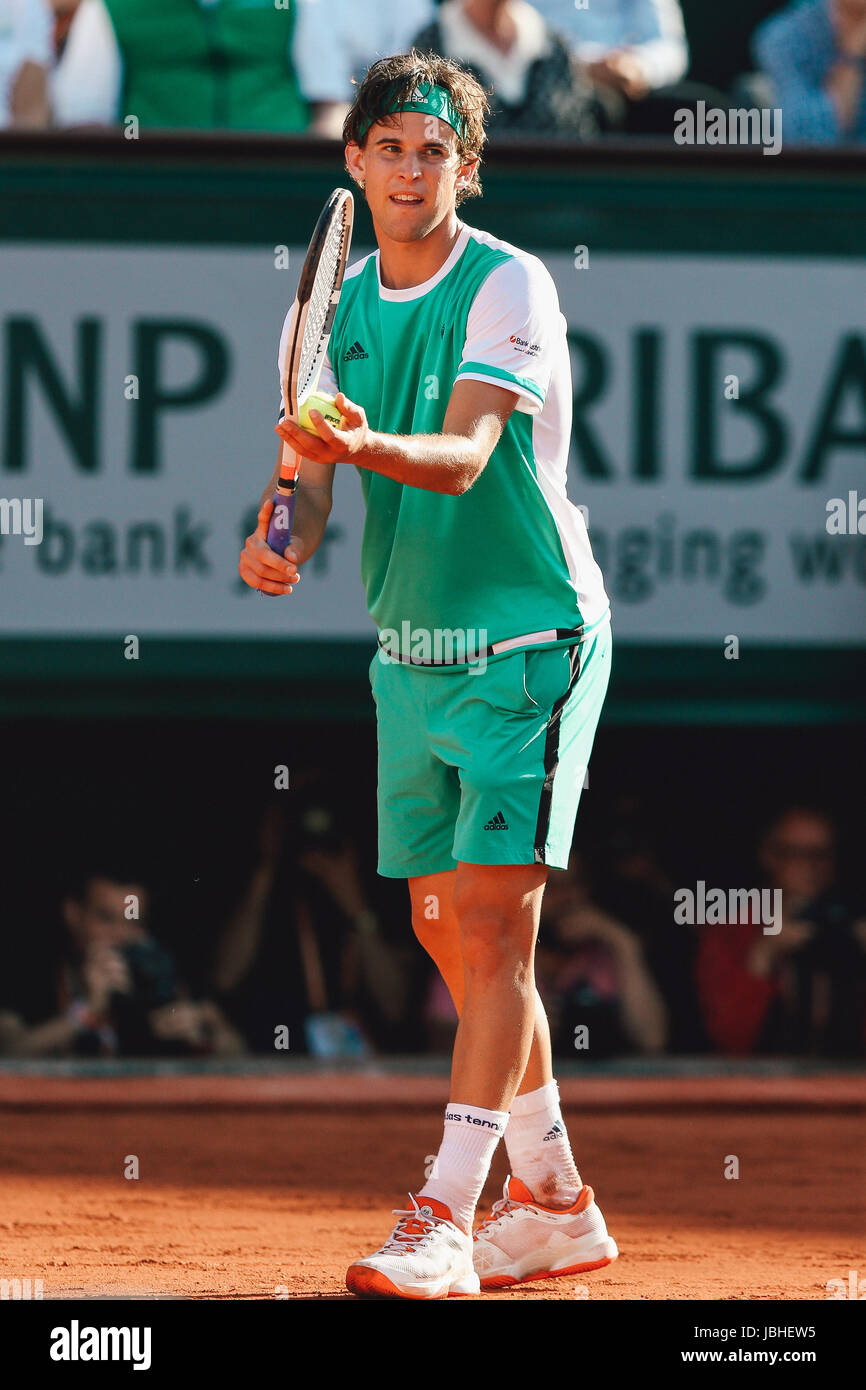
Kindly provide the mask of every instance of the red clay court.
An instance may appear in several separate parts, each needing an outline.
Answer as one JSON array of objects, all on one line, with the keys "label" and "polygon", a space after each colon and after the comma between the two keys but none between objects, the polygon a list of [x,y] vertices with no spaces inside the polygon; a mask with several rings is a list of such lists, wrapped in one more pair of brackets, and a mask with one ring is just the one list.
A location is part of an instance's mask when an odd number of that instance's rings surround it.
[{"label": "red clay court", "polygon": [[[420,1186],[420,1159],[437,1149],[448,1076],[384,1063],[353,1072],[264,1065],[222,1070],[137,1065],[5,1067],[0,1073],[0,1278],[42,1279],[44,1299],[124,1297],[214,1299],[351,1298],[342,1283],[348,1263],[380,1245],[411,1185]],[[622,1255],[604,1270],[480,1295],[488,1299],[825,1300],[828,1280],[866,1269],[863,1239],[866,1198],[862,1074],[769,1065],[734,1071],[705,1068],[565,1076],[561,1082],[564,1112],[584,1179],[594,1186]],[[506,1171],[505,1153],[498,1152],[482,1205],[485,1211],[498,1194]],[[139,1179],[122,1176],[129,1155],[139,1158]],[[739,1160],[739,1179],[723,1177],[731,1154]]]}]

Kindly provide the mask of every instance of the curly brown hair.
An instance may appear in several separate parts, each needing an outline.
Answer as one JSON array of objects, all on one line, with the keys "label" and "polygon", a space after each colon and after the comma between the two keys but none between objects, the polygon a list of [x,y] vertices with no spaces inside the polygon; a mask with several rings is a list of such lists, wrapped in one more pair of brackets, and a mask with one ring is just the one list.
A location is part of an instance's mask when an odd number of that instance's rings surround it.
[{"label": "curly brown hair", "polygon": [[[370,126],[375,122],[398,124],[399,114],[391,111],[396,102],[400,107],[410,101],[416,88],[438,85],[446,90],[464,122],[464,133],[458,132],[458,152],[462,162],[480,158],[486,139],[484,123],[490,107],[487,93],[474,76],[457,62],[434,53],[422,53],[414,49],[410,52],[381,59],[372,64],[361,83],[343,126],[343,141],[364,146]],[[456,203],[482,192],[477,173],[470,183],[456,194]]]}]

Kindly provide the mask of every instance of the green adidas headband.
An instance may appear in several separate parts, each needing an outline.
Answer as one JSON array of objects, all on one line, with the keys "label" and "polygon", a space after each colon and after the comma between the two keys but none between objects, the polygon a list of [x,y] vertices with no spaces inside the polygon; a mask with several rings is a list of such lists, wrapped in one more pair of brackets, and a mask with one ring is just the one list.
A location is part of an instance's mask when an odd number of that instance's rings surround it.
[{"label": "green adidas headband", "polygon": [[[407,100],[401,101],[395,97],[387,103],[385,114],[389,115],[407,112],[417,112],[443,120],[453,128],[461,139],[465,139],[466,125],[465,120],[456,107],[448,91],[439,85],[430,86],[423,83],[413,91]],[[359,128],[359,139],[363,139],[371,128],[381,117],[366,119]]]}]

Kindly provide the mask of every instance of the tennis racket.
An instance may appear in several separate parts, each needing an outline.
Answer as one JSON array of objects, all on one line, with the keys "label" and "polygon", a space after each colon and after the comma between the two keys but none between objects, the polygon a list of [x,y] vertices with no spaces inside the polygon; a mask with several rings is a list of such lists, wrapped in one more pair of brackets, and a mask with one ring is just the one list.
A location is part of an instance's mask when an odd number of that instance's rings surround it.
[{"label": "tennis racket", "polygon": [[[332,193],[317,222],[302,270],[292,311],[283,366],[282,392],[285,411],[296,418],[304,400],[317,389],[340,295],[351,242],[354,207],[353,194],[341,187]],[[282,557],[290,540],[301,456],[288,444],[283,442],[278,483],[273,497],[274,507],[267,534],[267,544]]]}]

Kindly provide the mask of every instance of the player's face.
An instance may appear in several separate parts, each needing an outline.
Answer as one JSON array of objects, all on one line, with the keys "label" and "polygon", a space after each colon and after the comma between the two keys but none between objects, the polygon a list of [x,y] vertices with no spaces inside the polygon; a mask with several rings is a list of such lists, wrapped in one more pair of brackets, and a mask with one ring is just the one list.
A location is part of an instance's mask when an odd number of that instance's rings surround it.
[{"label": "player's face", "polygon": [[346,153],[347,163],[351,173],[365,184],[365,193],[377,231],[395,242],[410,242],[427,236],[446,218],[453,216],[457,192],[474,177],[475,163],[461,163],[456,132],[445,122],[418,112],[406,112],[393,123],[378,123],[371,128],[364,146],[348,145]]}]

